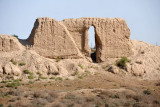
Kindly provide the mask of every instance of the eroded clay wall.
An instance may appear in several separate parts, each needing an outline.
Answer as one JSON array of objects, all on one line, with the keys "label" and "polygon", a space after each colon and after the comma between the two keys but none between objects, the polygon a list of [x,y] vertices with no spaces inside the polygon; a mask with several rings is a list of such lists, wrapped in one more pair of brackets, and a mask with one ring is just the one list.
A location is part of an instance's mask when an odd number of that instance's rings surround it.
[{"label": "eroded clay wall", "polygon": [[61,22],[67,27],[67,28],[70,33],[76,42],[76,43],[78,47],[85,55],[89,56],[90,54],[90,49],[88,45],[88,30],[90,26],[94,26],[95,30],[95,35],[98,53],[99,51],[99,56],[98,56],[100,61],[104,61],[107,58],[113,58],[117,57],[128,56],[132,54],[129,42],[130,30],[127,25],[125,21],[125,20],[118,18],[81,18],[77,19],[66,19]]},{"label": "eroded clay wall", "polygon": [[82,56],[77,47],[74,41],[67,30],[66,30],[65,26],[64,26],[56,20],[49,18],[38,18],[35,23],[30,36],[28,39],[29,42],[33,45],[33,49],[38,53],[43,56],[50,58],[78,58],[82,57]]},{"label": "eroded clay wall", "polygon": [[105,61],[106,58],[113,58],[117,57],[128,56],[132,54],[129,42],[130,31],[125,21],[125,20],[118,18],[88,18],[70,19],[66,19],[62,21],[58,21],[50,18],[38,18],[35,23],[34,27],[28,40],[33,46],[33,47],[36,51],[38,53],[43,56],[51,58],[55,58],[59,57],[62,58],[79,58],[83,56],[90,57],[90,53],[91,51],[88,44],[88,30],[90,26],[94,26],[95,30],[95,34],[97,53],[96,59],[100,61]]},{"label": "eroded clay wall", "polygon": [[23,48],[21,44],[19,42],[17,38],[9,35],[0,35],[0,52],[8,52],[22,50]]}]

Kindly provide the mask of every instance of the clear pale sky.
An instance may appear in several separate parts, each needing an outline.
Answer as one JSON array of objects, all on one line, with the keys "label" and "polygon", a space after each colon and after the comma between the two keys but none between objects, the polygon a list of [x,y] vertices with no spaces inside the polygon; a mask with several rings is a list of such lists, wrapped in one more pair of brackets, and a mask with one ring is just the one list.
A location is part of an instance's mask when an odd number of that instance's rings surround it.
[{"label": "clear pale sky", "polygon": [[[125,19],[131,31],[131,39],[135,39],[147,42],[156,45],[156,42],[159,46],[160,44],[160,0],[0,0],[0,34],[5,34],[9,35],[16,34],[21,39],[27,39],[30,34],[34,24],[36,18],[41,17],[50,17],[56,19],[60,21],[66,18],[92,17],[116,18],[114,17]],[[91,36],[90,40],[89,45],[94,41],[93,29],[92,29],[88,32]],[[92,43],[93,47],[94,43]]]}]

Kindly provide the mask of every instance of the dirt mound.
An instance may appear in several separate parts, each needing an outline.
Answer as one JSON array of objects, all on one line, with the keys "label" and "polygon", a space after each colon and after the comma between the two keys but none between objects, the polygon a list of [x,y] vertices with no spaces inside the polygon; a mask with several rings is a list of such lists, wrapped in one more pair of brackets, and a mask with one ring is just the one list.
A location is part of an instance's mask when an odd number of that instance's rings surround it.
[{"label": "dirt mound", "polygon": [[130,57],[131,61],[130,65],[128,65],[128,68],[127,68],[129,72],[130,72],[134,75],[139,76],[143,76],[143,78],[154,79],[160,79],[160,53],[159,55],[160,51],[160,46],[157,46],[151,45],[147,43],[140,41],[135,40],[131,40],[132,48],[132,49],[134,53],[134,55]]},{"label": "dirt mound", "polygon": [[[32,47],[28,47],[27,45],[23,46],[18,40],[17,38],[9,36],[0,36],[3,41],[12,41],[5,45],[4,44],[2,49],[3,49],[0,53],[0,80],[11,79],[15,79],[19,78],[24,79],[32,79],[47,78],[45,79],[61,77],[62,78],[67,78],[74,79],[76,75],[77,76],[81,78],[89,72],[94,75],[97,71],[102,73],[108,71],[117,74],[124,74],[132,76],[140,77],[144,79],[160,79],[160,46],[157,46],[151,45],[147,43],[135,40],[131,40],[130,43],[134,54],[127,58],[131,60],[130,61],[127,65],[125,69],[115,66],[116,60],[120,58],[108,58],[106,62],[100,63],[93,63],[84,58],[78,59],[63,59],[59,58],[53,59],[46,58],[36,53]],[[6,46],[11,48],[7,48],[8,50],[3,51]],[[12,48],[12,47],[16,47],[17,48]]]}]

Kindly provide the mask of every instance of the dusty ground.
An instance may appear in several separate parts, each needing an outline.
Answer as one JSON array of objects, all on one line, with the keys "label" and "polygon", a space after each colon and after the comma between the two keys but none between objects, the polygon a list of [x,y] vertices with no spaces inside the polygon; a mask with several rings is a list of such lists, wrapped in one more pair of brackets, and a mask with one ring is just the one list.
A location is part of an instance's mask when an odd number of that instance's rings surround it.
[{"label": "dusty ground", "polygon": [[[124,58],[108,58],[105,62],[99,63],[92,63],[91,59],[86,58],[78,59],[51,59],[43,57],[38,54],[30,47],[25,47],[20,45],[20,51],[0,52],[0,107],[66,107],[160,107],[160,46],[156,46],[145,43],[141,41],[131,40],[132,49],[134,54],[132,56]],[[124,67],[117,65],[118,61],[124,62],[120,59],[125,59]]]},{"label": "dusty ground", "polygon": [[46,106],[53,107],[120,107],[155,107],[159,107],[160,105],[160,81],[156,80],[142,80],[132,77],[126,76],[122,74],[116,75],[109,72],[102,72],[100,71],[94,74],[90,74],[89,72],[86,72],[86,75],[82,77],[77,76],[79,75],[74,75],[75,79],[71,80],[67,78],[57,79],[53,79],[55,78],[48,80],[43,79],[37,80],[31,80],[27,82],[23,81],[20,81],[21,85],[14,87],[6,87],[7,82],[5,83],[0,83],[0,104],[4,106],[21,107],[42,107]]}]

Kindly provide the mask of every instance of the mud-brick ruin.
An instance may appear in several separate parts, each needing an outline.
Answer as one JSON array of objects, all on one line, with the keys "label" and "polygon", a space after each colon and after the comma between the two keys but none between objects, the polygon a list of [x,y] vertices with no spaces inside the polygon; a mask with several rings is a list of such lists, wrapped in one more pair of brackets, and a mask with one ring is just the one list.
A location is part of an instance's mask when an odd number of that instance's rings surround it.
[{"label": "mud-brick ruin", "polygon": [[91,53],[91,50],[88,44],[88,40],[89,38],[88,33],[89,27],[93,26],[95,30],[95,34],[96,54],[96,62],[99,62],[104,61],[108,58],[115,58],[125,56],[129,56],[132,54],[129,40],[130,34],[130,30],[127,25],[125,21],[125,20],[118,18],[86,18],[70,19],[66,19],[62,21],[58,21],[54,19],[45,17],[46,18],[37,18],[31,33],[29,37],[26,41],[27,41],[29,45],[31,45],[36,52],[42,56],[49,58],[79,58],[90,57]]}]

